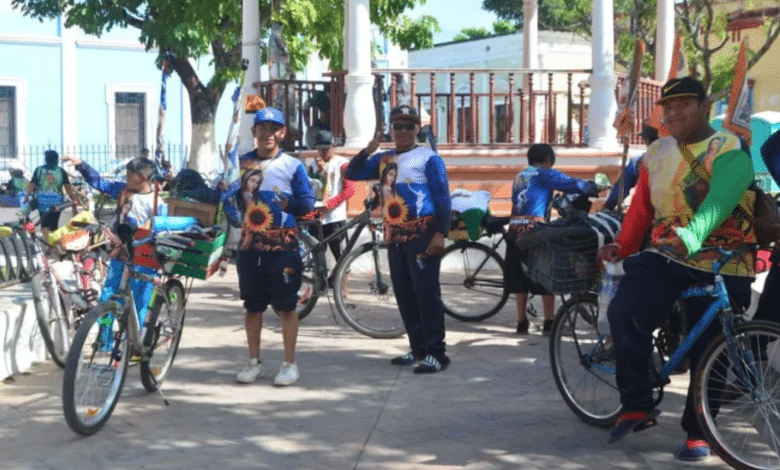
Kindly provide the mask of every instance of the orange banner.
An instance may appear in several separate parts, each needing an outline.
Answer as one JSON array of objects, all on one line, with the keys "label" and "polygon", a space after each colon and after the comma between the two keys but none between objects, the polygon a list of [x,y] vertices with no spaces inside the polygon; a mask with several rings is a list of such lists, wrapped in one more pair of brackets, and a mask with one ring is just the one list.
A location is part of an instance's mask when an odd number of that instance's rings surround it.
[{"label": "orange banner", "polygon": [[752,138],[749,93],[749,89],[746,75],[747,67],[747,52],[745,39],[740,46],[738,57],[734,72],[734,80],[732,84],[730,95],[729,104],[723,124],[724,128],[729,130],[744,139],[750,146]]}]

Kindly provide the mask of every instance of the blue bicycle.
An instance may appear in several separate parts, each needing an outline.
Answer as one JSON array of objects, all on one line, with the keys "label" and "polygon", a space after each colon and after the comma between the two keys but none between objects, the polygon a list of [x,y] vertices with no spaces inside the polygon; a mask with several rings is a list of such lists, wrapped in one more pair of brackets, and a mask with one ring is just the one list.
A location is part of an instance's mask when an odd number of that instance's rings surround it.
[{"label": "blue bicycle", "polygon": [[[712,303],[700,320],[689,329],[685,338],[675,350],[669,350],[668,327],[657,330],[654,336],[655,356],[653,371],[657,392],[655,406],[662,400],[663,390],[676,366],[682,362],[696,339],[718,317],[724,330],[712,341],[702,358],[695,375],[695,401],[698,420],[712,448],[728,464],[739,469],[780,469],[780,346],[780,326],[770,322],[745,320],[742,310],[731,304],[720,269],[729,259],[747,247],[734,250],[717,249],[722,258],[713,265],[714,281],[712,285],[690,287],[681,298],[713,297]],[[620,398],[615,379],[615,359],[608,331],[599,322],[599,302],[595,293],[574,295],[557,312],[550,339],[550,355],[553,374],[558,388],[566,403],[580,419],[591,425],[607,427],[613,424],[620,412]]]}]

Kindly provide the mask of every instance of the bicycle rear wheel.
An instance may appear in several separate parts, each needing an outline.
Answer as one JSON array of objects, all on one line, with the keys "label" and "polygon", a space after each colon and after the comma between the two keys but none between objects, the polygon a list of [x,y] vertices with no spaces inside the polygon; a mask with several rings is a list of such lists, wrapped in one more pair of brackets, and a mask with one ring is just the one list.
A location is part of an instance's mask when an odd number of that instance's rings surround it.
[{"label": "bicycle rear wheel", "polygon": [[185,318],[185,290],[181,282],[172,278],[163,285],[162,292],[157,295],[148,313],[147,327],[143,343],[149,357],[142,358],[140,365],[141,380],[145,389],[150,392],[156,391],[167,376],[177,353]]},{"label": "bicycle rear wheel", "polygon": [[105,425],[119,400],[126,375],[128,360],[128,342],[125,336],[123,321],[117,319],[121,314],[121,308],[115,301],[98,305],[86,314],[75,336],[68,356],[63,378],[62,400],[65,419],[70,428],[78,434],[86,436],[96,433]]},{"label": "bicycle rear wheel", "polygon": [[357,331],[365,335],[376,338],[392,338],[402,336],[405,331],[398,309],[392,286],[389,269],[387,247],[366,243],[345,256],[337,269],[334,288],[337,308],[346,322]]},{"label": "bicycle rear wheel", "polygon": [[[695,376],[695,400],[698,420],[707,440],[718,455],[731,466],[740,469],[780,469],[780,326],[771,322],[751,321],[736,326],[733,345],[728,344],[723,333],[714,339],[705,353]],[[745,375],[736,373],[738,369],[746,371]]]},{"label": "bicycle rear wheel", "polygon": [[486,319],[500,311],[507,301],[509,294],[503,287],[504,262],[496,252],[479,243],[467,241],[461,241],[448,246],[442,255],[440,273],[440,282],[444,309],[447,314],[461,321],[474,322]]},{"label": "bicycle rear wheel", "polygon": [[74,318],[68,318],[65,306],[60,297],[60,291],[53,276],[46,272],[52,268],[47,268],[42,272],[36,273],[32,279],[31,286],[37,321],[46,347],[53,360],[59,367],[64,368],[70,347],[76,332]]},{"label": "bicycle rear wheel", "polygon": [[598,328],[598,302],[595,294],[573,295],[562,305],[556,314],[550,337],[550,357],[552,370],[558,389],[569,408],[582,420],[591,425],[605,427],[612,425],[620,412],[620,396],[616,386],[614,353],[607,340],[608,332],[601,332]]},{"label": "bicycle rear wheel", "polygon": [[317,242],[312,239],[309,235],[299,231],[300,251],[302,262],[302,282],[298,292],[299,299],[296,308],[299,320],[305,318],[313,309],[317,302],[319,296],[319,292],[317,288],[317,267],[316,254],[312,251]]}]

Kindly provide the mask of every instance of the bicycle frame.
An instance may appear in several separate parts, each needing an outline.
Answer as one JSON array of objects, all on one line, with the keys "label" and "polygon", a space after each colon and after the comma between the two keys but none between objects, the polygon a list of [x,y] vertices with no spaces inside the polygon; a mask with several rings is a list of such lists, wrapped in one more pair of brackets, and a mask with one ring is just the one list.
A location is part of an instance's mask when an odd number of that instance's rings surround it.
[{"label": "bicycle frame", "polygon": [[312,246],[311,251],[317,258],[317,265],[323,269],[318,271],[317,276],[318,284],[327,282],[326,277],[335,273],[340,261],[337,260],[332,269],[328,271],[325,259],[325,248],[328,243],[348,233],[349,229],[356,227],[352,234],[346,237],[347,241],[342,257],[351,251],[357,244],[360,236],[366,226],[369,226],[372,236],[372,242],[376,243],[376,227],[372,227],[369,210],[364,212],[351,219],[344,225],[327,237],[322,238],[322,225],[318,222],[303,225],[300,229],[310,235],[307,225],[315,225],[319,233],[319,239],[314,240],[314,246]]},{"label": "bicycle frame", "polygon": [[139,273],[134,270],[134,265],[130,262],[125,262],[122,275],[118,289],[109,299],[118,303],[123,302],[122,313],[123,318],[116,320],[124,322],[125,326],[129,326],[126,331],[131,353],[138,353],[143,356],[148,352],[141,339],[145,337],[147,325],[141,325],[133,293],[130,284],[130,279],[137,279],[143,281],[152,283],[153,287],[151,299],[149,301],[149,305],[153,305],[159,292],[159,279],[145,274]]}]

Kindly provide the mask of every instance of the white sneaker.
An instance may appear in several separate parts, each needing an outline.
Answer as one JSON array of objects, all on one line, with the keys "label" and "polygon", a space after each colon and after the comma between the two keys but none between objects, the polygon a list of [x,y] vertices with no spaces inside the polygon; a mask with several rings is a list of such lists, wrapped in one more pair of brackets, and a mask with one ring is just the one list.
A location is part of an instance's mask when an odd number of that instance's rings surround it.
[{"label": "white sneaker", "polygon": [[276,376],[274,380],[274,385],[281,386],[285,386],[290,385],[296,382],[299,378],[299,374],[298,369],[295,363],[283,362],[280,368],[279,372]]},{"label": "white sneaker", "polygon": [[238,383],[242,383],[246,384],[254,382],[258,378],[263,376],[264,374],[262,366],[262,362],[259,362],[257,358],[250,358],[247,363],[243,371],[237,374],[236,380]]}]

